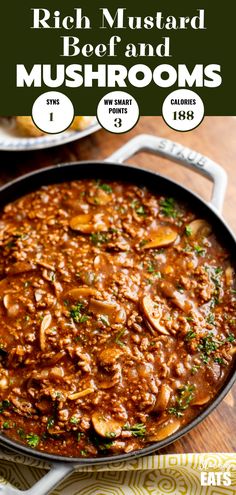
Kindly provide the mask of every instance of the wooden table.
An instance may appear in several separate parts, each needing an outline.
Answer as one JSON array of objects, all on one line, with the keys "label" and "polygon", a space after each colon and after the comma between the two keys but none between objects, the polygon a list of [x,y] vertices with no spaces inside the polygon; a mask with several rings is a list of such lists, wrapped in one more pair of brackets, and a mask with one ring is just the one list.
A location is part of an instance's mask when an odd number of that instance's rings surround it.
[{"label": "wooden table", "polygon": [[[0,183],[4,183],[26,172],[43,167],[63,162],[82,160],[101,160],[107,157],[136,134],[147,133],[157,135],[177,141],[206,155],[222,165],[227,172],[229,181],[225,202],[223,215],[232,228],[236,233],[236,174],[235,170],[236,164],[236,117],[207,117],[198,128],[190,132],[184,133],[174,131],[167,127],[160,117],[142,117],[136,127],[131,132],[120,135],[114,135],[102,130],[82,140],[54,148],[40,151],[28,152],[0,152]],[[236,413],[234,403],[236,399],[236,385],[217,409],[201,424],[183,438],[163,450],[163,453],[203,452],[236,452]],[[210,182],[196,174],[177,165],[151,155],[141,153],[129,161],[144,167],[159,171],[183,184],[206,199],[210,199],[211,186]]]}]

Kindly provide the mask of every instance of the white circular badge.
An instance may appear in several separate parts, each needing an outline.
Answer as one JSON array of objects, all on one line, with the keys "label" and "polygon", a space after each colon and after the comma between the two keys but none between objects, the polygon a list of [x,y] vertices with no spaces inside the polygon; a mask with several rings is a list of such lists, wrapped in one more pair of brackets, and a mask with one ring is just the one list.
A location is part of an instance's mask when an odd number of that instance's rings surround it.
[{"label": "white circular badge", "polygon": [[71,124],[74,118],[74,109],[73,105],[71,101],[67,96],[62,93],[55,91],[51,91],[40,95],[35,101],[32,108],[32,118],[35,124],[38,128],[44,132],[52,134],[61,132],[67,129]]},{"label": "white circular badge", "polygon": [[165,99],[163,103],[162,110],[162,115],[164,119],[168,126],[175,130],[180,131],[188,131],[193,129],[199,125],[203,119],[204,115],[204,105],[202,100],[198,94],[193,91],[186,89],[179,89],[169,94]]},{"label": "white circular badge", "polygon": [[139,107],[134,97],[127,93],[123,91],[115,91],[108,93],[102,97],[97,107],[97,118],[99,122],[102,127],[110,132],[117,133],[123,133],[128,131],[134,127],[137,122],[139,118]]}]

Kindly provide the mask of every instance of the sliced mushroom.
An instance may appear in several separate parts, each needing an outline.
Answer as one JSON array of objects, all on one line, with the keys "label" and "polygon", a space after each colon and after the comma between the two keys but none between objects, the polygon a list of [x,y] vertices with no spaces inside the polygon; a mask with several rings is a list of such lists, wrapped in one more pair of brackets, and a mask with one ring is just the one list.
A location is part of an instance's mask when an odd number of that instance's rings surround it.
[{"label": "sliced mushroom", "polygon": [[9,308],[11,305],[11,295],[9,294],[5,294],[3,297],[3,304],[6,309],[10,309]]},{"label": "sliced mushroom", "polygon": [[50,313],[46,315],[45,315],[41,323],[40,328],[40,346],[42,351],[45,351],[46,347],[46,337],[45,332],[49,327],[51,323],[52,319],[52,317]]},{"label": "sliced mushroom", "polygon": [[164,326],[160,324],[160,320],[162,315],[160,309],[151,298],[150,295],[146,295],[142,298],[141,305],[145,316],[151,325],[155,329],[161,333],[165,335],[169,335],[169,332],[166,330]]},{"label": "sliced mushroom", "polygon": [[94,232],[99,232],[106,231],[108,226],[103,220],[103,214],[83,214],[79,215],[75,216],[77,217],[72,217],[69,223],[71,229],[74,230],[78,231],[85,234],[90,234]]},{"label": "sliced mushroom", "polygon": [[180,293],[174,286],[174,285],[167,281],[162,281],[160,285],[160,288],[163,294],[169,298],[174,304],[185,312],[187,312],[191,311],[194,307],[194,305],[192,301],[188,299],[184,293]]},{"label": "sliced mushroom", "polygon": [[123,352],[121,349],[109,347],[110,348],[105,349],[100,353],[99,357],[99,361],[102,366],[107,366],[115,364],[116,362],[123,353]]},{"label": "sliced mushroom", "polygon": [[125,450],[126,445],[124,441],[119,440],[115,440],[111,442],[109,442],[107,443],[106,448],[110,451],[114,453],[124,452]]},{"label": "sliced mushroom", "polygon": [[205,394],[205,396],[203,392],[203,394],[200,394],[200,396],[192,401],[191,402],[191,406],[200,406],[205,404],[209,402],[211,398],[212,397],[208,394]]},{"label": "sliced mushroom", "polygon": [[234,271],[232,266],[231,265],[227,266],[227,267],[225,271],[225,278],[226,284],[228,287],[233,285],[234,277]]},{"label": "sliced mushroom", "polygon": [[100,412],[95,412],[92,416],[92,423],[95,430],[100,436],[107,438],[112,437],[112,438],[116,438],[120,436],[122,431],[122,423],[114,419],[110,416],[104,414]]},{"label": "sliced mushroom", "polygon": [[179,429],[181,425],[180,421],[176,419],[172,420],[163,426],[155,433],[148,436],[147,440],[151,442],[155,442],[160,441],[176,432]]},{"label": "sliced mushroom", "polygon": [[162,384],[159,391],[155,405],[153,409],[153,412],[155,412],[159,413],[165,411],[168,405],[170,398],[172,390],[167,384]]},{"label": "sliced mushroom", "polygon": [[8,388],[9,384],[8,378],[5,376],[0,376],[0,390],[3,390]]},{"label": "sliced mushroom", "polygon": [[98,388],[104,390],[109,389],[120,383],[121,377],[121,371],[119,367],[113,375],[110,374],[112,373],[106,373],[100,374],[99,380],[97,386],[98,384]]},{"label": "sliced mushroom", "polygon": [[211,233],[212,229],[211,227],[206,220],[200,219],[196,219],[189,223],[187,226],[189,234],[192,238],[201,237],[206,237]]},{"label": "sliced mushroom", "polygon": [[109,203],[112,199],[112,195],[109,193],[100,188],[96,188],[94,189],[89,191],[89,192],[86,198],[89,204],[96,205],[105,205]]},{"label": "sliced mushroom", "polygon": [[98,315],[104,315],[108,318],[109,322],[109,324],[120,323],[125,323],[126,319],[126,313],[124,309],[118,304],[116,302],[110,301],[102,301],[92,298],[90,300],[89,311]]},{"label": "sliced mushroom", "polygon": [[38,373],[35,369],[29,377],[29,379],[38,380],[43,380],[48,378],[49,374],[49,370],[47,369],[43,369],[43,370],[39,372]]},{"label": "sliced mushroom", "polygon": [[50,376],[53,378],[57,379],[61,379],[63,378],[65,374],[64,369],[62,366],[57,366],[53,367],[50,371]]},{"label": "sliced mushroom", "polygon": [[87,226],[91,221],[92,217],[92,214],[88,214],[90,213],[86,214],[81,214],[71,218],[69,225],[74,230],[80,230],[81,227],[83,230],[83,225]]},{"label": "sliced mushroom", "polygon": [[80,398],[90,394],[94,392],[94,388],[90,387],[87,388],[79,392],[77,392],[68,396],[69,399],[72,400],[76,400]]},{"label": "sliced mushroom", "polygon": [[10,317],[16,317],[20,309],[19,305],[18,304],[13,302],[11,294],[5,294],[3,298],[3,304],[6,309],[7,309],[7,315]]},{"label": "sliced mushroom", "polygon": [[35,405],[41,412],[45,414],[49,414],[51,412],[52,406],[52,402],[47,398],[40,398],[40,400],[39,401],[35,403]]},{"label": "sliced mushroom", "polygon": [[34,264],[28,261],[19,261],[10,266],[6,269],[6,273],[9,275],[14,275],[22,273],[31,271],[35,269],[36,267]]},{"label": "sliced mushroom", "polygon": [[12,399],[11,397],[11,401],[17,410],[17,412],[19,412],[24,415],[29,416],[35,413],[36,412],[33,406],[30,402],[17,397],[13,397]]},{"label": "sliced mushroom", "polygon": [[65,430],[60,429],[56,430],[58,429],[54,429],[48,428],[47,431],[48,434],[54,436],[55,434],[55,436],[57,435],[61,435],[65,434]]},{"label": "sliced mushroom", "polygon": [[78,287],[68,290],[65,295],[67,297],[71,297],[71,298],[76,300],[82,298],[86,298],[92,296],[98,296],[99,294],[99,293],[95,288],[89,287]]},{"label": "sliced mushroom", "polygon": [[143,245],[142,249],[158,248],[167,246],[174,243],[176,240],[178,235],[177,231],[172,228],[168,226],[161,226],[156,232],[152,232],[150,235],[150,240]]},{"label": "sliced mushroom", "polygon": [[98,254],[94,259],[94,263],[93,261],[94,267],[95,269],[99,269],[102,270],[107,267],[108,263],[109,263],[108,258],[106,253],[101,253],[103,254]]},{"label": "sliced mushroom", "polygon": [[117,323],[124,324],[126,321],[127,317],[125,309],[122,306],[118,311],[115,318],[115,323]]},{"label": "sliced mushroom", "polygon": [[39,290],[36,290],[34,294],[34,295],[36,302],[38,302],[42,299],[43,295],[43,291]]},{"label": "sliced mushroom", "polygon": [[66,353],[65,350],[62,350],[58,352],[51,357],[46,361],[47,365],[50,366],[55,364],[59,361],[64,357]]},{"label": "sliced mushroom", "polygon": [[47,261],[40,260],[37,260],[37,265],[42,266],[40,267],[46,268],[46,269],[51,271],[52,272],[56,271],[55,270],[55,268],[52,264],[51,266]]}]

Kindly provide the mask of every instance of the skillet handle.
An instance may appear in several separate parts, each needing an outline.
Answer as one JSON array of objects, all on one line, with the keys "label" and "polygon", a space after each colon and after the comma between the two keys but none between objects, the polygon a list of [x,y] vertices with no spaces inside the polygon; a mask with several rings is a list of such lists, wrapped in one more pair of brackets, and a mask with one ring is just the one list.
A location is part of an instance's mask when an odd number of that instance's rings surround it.
[{"label": "skillet handle", "polygon": [[68,477],[75,469],[75,465],[71,464],[66,464],[54,463],[51,468],[49,472],[45,475],[30,488],[26,490],[20,490],[14,487],[7,485],[0,484],[0,495],[48,495],[56,487],[57,487],[60,482]]},{"label": "skillet handle", "polygon": [[205,156],[180,144],[170,140],[150,135],[141,134],[127,142],[127,143],[111,155],[106,161],[111,161],[121,163],[137,153],[141,151],[145,151],[156,154],[162,157],[173,161],[193,170],[206,177],[213,182],[213,190],[210,204],[215,209],[221,212],[223,205],[226,187],[227,185],[227,176],[224,170],[221,166]]}]

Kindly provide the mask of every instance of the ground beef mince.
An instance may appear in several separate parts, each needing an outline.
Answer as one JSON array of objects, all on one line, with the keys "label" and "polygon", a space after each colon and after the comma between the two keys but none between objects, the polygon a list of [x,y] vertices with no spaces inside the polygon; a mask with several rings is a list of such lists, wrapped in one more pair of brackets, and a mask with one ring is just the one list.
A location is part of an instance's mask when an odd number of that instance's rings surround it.
[{"label": "ground beef mince", "polygon": [[229,259],[229,254],[219,241],[206,220],[198,217],[186,206],[169,197],[157,196],[146,189],[125,183],[82,180],[44,187],[6,206],[0,217],[0,402],[0,428],[3,435],[41,451],[66,456],[93,457],[130,452],[167,437],[190,422],[213,399],[231,369],[236,348],[235,315],[236,294],[235,273]]}]

